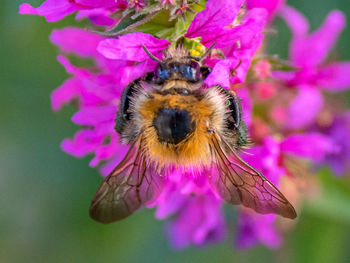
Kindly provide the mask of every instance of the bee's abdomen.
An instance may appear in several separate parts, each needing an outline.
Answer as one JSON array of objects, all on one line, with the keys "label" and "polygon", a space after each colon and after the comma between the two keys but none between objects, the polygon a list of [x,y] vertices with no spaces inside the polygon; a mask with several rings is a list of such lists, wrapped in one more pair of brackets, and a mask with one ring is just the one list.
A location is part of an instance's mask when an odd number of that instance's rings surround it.
[{"label": "bee's abdomen", "polygon": [[193,132],[196,123],[192,121],[192,116],[188,111],[184,110],[180,110],[176,108],[161,108],[156,116],[153,121],[153,125],[157,132],[158,138],[160,141],[175,144],[177,144],[186,138],[186,136]]}]

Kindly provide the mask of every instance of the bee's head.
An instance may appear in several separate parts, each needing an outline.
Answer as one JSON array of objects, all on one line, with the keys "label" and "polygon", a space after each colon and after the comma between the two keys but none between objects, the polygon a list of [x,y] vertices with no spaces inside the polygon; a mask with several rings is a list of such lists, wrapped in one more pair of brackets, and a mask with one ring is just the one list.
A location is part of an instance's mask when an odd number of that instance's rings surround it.
[{"label": "bee's head", "polygon": [[194,61],[185,62],[169,61],[170,62],[159,64],[155,69],[154,74],[154,78],[153,78],[156,83],[161,84],[168,80],[182,80],[187,81],[192,83],[196,83],[205,79],[202,75],[200,66],[198,62]]},{"label": "bee's head", "polygon": [[159,63],[156,67],[153,73],[151,73],[151,78],[153,82],[160,85],[164,83],[169,80],[181,80],[186,81],[192,83],[197,83],[205,80],[205,79],[209,74],[211,70],[207,67],[200,66],[200,62],[207,56],[214,45],[212,45],[203,56],[199,57],[194,57],[190,55],[188,51],[182,47],[173,48],[169,48],[165,53],[165,57],[162,61],[155,57],[143,46],[144,49],[148,56]]}]

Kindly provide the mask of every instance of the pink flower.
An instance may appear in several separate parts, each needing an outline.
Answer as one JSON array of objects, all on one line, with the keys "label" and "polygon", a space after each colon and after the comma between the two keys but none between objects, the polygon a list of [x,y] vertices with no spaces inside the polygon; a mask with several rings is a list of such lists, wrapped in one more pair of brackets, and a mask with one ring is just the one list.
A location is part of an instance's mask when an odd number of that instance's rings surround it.
[{"label": "pink flower", "polygon": [[280,9],[280,15],[285,19],[293,34],[290,49],[290,56],[291,62],[299,69],[295,72],[290,72],[284,73],[276,71],[275,76],[285,81],[289,86],[293,86],[298,90],[298,94],[288,107],[288,121],[287,126],[290,128],[299,128],[312,123],[323,105],[323,98],[321,90],[337,92],[347,90],[350,86],[350,62],[335,62],[325,65],[324,62],[335,43],[339,34],[345,26],[345,18],[342,12],[338,11],[333,11],[329,13],[322,26],[317,30],[309,35],[308,32],[309,25],[305,17],[293,8],[286,6]]},{"label": "pink flower", "polygon": [[208,47],[214,43],[216,48],[221,49],[226,58],[221,60],[217,60],[212,72],[206,80],[206,84],[210,86],[215,84],[219,84],[226,88],[230,87],[230,83],[239,83],[244,81],[248,69],[252,58],[260,44],[263,36],[262,33],[266,20],[266,11],[263,9],[255,8],[248,11],[241,21],[234,22],[240,10],[243,1],[209,0],[206,5],[205,9],[197,14],[193,20],[185,36],[190,38],[201,37],[201,43]]},{"label": "pink flower", "polygon": [[44,16],[48,22],[52,22],[57,21],[68,15],[77,11],[84,10],[89,10],[89,12],[85,12],[78,15],[78,20],[85,16],[89,17],[92,21],[99,25],[111,25],[111,21],[109,17],[109,10],[123,9],[127,8],[126,7],[125,1],[121,0],[115,1],[117,0],[47,0],[36,8],[32,7],[30,4],[26,3],[21,4],[19,8],[19,14],[30,14],[35,15]]},{"label": "pink flower", "polygon": [[282,243],[282,238],[278,232],[275,228],[275,215],[261,215],[253,213],[249,211],[242,211],[239,216],[238,223],[238,230],[236,242],[238,248],[245,249],[250,248],[256,244],[261,243],[272,249],[278,248]]},{"label": "pink flower", "polygon": [[[97,69],[83,69],[75,67],[63,56],[58,57],[59,61],[72,76],[52,93],[52,106],[54,110],[58,110],[63,105],[71,101],[76,98],[79,99],[79,111],[72,117],[72,121],[77,124],[83,126],[83,129],[76,133],[73,139],[65,139],[62,143],[63,150],[77,157],[81,157],[90,154],[95,154],[94,158],[90,163],[91,166],[97,166],[101,160],[111,160],[113,164],[122,158],[127,148],[128,147],[118,144],[118,135],[114,130],[117,107],[121,92],[125,86],[133,80],[152,70],[155,62],[146,57],[141,63],[135,63],[141,59],[136,55],[135,50],[141,49],[142,43],[151,48],[161,50],[167,47],[167,41],[163,40],[158,40],[147,34],[140,33],[136,33],[125,35],[113,40],[117,41],[114,46],[115,50],[110,50],[108,46],[104,46],[104,38],[98,35],[76,28],[66,28],[61,30],[55,30],[51,35],[51,41],[57,45],[65,53],[73,53],[82,57],[92,58],[94,61],[99,73],[94,73]],[[98,49],[103,53],[114,54],[112,59],[107,58],[99,53]],[[132,40],[133,46],[125,46]],[[122,48],[123,52],[117,52],[118,47]],[[110,171],[104,169],[103,171],[107,173]],[[128,56],[124,57],[124,51]],[[124,78],[119,78],[121,74]]]},{"label": "pink flower", "polygon": [[128,0],[128,8],[133,8],[137,10],[135,11],[140,11],[142,9],[146,6],[146,4],[144,0]]},{"label": "pink flower", "polygon": [[268,12],[269,20],[271,20],[281,7],[282,6],[284,5],[286,1],[284,0],[248,0],[246,1],[248,9],[259,8],[263,8]]},{"label": "pink flower", "polygon": [[202,175],[196,175],[184,173],[181,171],[175,171],[167,178],[168,180],[161,195],[156,202],[157,207],[156,212],[156,218],[163,219],[172,215],[172,220],[168,225],[168,229],[170,240],[174,247],[179,249],[191,245],[201,245],[219,241],[225,237],[226,232],[224,219],[221,210],[221,205],[222,201],[214,194],[210,187],[206,176]]},{"label": "pink flower", "polygon": [[[261,146],[256,146],[248,150],[249,155],[244,155],[244,159],[263,174],[268,179],[278,187],[281,176],[285,175],[290,173],[284,163],[284,155],[290,155],[304,159],[320,162],[329,154],[337,153],[339,149],[332,139],[318,133],[311,133],[307,134],[295,134],[287,137],[280,142],[271,137],[266,137]],[[258,215],[244,210],[240,215],[238,227],[237,246],[241,248],[247,248],[252,246],[259,242],[271,248],[276,248],[281,245],[281,238],[274,224],[275,220],[275,215]]]}]

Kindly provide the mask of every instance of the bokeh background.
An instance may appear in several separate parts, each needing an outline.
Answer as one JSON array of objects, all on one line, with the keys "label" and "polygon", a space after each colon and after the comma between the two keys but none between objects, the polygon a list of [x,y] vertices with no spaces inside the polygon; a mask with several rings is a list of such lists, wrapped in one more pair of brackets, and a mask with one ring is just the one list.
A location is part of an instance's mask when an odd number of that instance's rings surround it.
[{"label": "bokeh background", "polygon": [[[277,250],[270,250],[260,245],[250,250],[238,250],[234,248],[234,229],[236,217],[232,209],[227,208],[230,233],[224,242],[206,247],[194,247],[175,252],[168,243],[165,231],[165,223],[154,219],[153,210],[144,210],[119,223],[105,226],[94,222],[88,217],[88,209],[91,199],[102,179],[96,170],[88,167],[89,158],[76,159],[62,152],[59,145],[63,138],[72,136],[78,128],[69,121],[74,109],[68,106],[58,113],[52,113],[50,105],[50,92],[68,77],[56,60],[57,50],[49,41],[48,37],[53,28],[59,28],[75,23],[72,15],[57,23],[45,23],[44,18],[31,16],[21,16],[16,13],[21,0],[2,0],[0,7],[0,186],[0,263],[25,262],[85,262],[187,262],[318,262],[350,262],[350,176],[336,179],[325,169],[317,176],[324,189],[323,195],[317,201],[305,203],[292,232],[287,235],[283,246]],[[341,9],[350,21],[350,7],[349,0],[288,0],[289,4],[299,9],[309,18],[312,30],[317,28],[330,9]],[[274,26],[280,34],[270,36],[269,53],[279,53],[282,58],[287,57],[290,34],[282,19],[277,19]],[[334,54],[343,60],[350,60],[350,25],[341,36]],[[28,0],[33,6],[38,6],[42,0]]]}]

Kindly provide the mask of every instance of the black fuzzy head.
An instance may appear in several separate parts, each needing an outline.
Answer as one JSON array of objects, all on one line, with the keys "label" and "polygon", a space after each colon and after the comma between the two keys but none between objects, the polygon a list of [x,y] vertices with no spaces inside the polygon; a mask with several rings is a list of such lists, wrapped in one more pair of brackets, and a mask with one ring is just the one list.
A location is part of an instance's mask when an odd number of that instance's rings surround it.
[{"label": "black fuzzy head", "polygon": [[153,125],[157,131],[158,139],[163,142],[174,144],[178,144],[183,140],[191,133],[192,133],[195,127],[195,122],[192,121],[192,117],[188,111],[184,110],[180,110],[176,108],[161,108],[158,112],[157,117],[153,121]]}]

